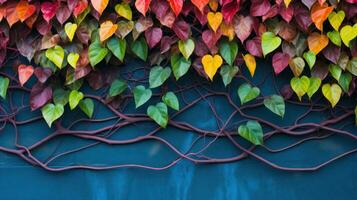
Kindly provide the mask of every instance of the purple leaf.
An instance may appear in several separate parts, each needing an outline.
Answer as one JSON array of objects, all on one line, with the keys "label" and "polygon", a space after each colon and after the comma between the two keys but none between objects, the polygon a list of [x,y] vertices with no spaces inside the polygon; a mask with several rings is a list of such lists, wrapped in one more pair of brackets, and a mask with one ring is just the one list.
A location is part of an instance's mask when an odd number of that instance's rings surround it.
[{"label": "purple leaf", "polygon": [[52,90],[50,86],[45,87],[42,83],[38,82],[32,88],[30,94],[30,102],[31,110],[33,111],[43,106],[47,103],[52,99]]},{"label": "purple leaf", "polygon": [[288,66],[290,57],[287,53],[286,53],[279,52],[275,53],[272,59],[272,63],[275,74],[279,74],[280,73]]}]

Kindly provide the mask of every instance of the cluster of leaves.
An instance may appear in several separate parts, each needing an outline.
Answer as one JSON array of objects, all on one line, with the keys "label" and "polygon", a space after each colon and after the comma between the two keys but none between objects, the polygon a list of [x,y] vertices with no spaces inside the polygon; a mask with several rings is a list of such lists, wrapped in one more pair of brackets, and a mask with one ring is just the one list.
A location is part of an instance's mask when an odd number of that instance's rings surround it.
[{"label": "cluster of leaves", "polygon": [[[357,16],[357,0],[351,0],[249,0],[124,0],[120,2],[105,0],[74,0],[30,1],[0,0],[0,65],[4,62],[8,51],[17,51],[28,60],[31,65],[20,64],[16,67],[20,84],[24,85],[34,75],[39,81],[31,88],[31,110],[41,109],[44,117],[49,125],[63,114],[65,105],[69,102],[70,109],[80,108],[91,118],[93,111],[94,103],[80,91],[82,83],[85,78],[95,90],[110,84],[108,97],[115,98],[128,90],[127,82],[119,78],[105,78],[97,68],[101,65],[121,65],[130,54],[152,65],[149,77],[149,86],[136,85],[132,91],[137,108],[146,103],[152,95],[151,89],[159,87],[173,74],[177,81],[193,67],[200,76],[213,81],[218,70],[224,85],[228,85],[243,67],[247,67],[252,77],[255,73],[257,58],[271,58],[274,71],[277,76],[289,66],[292,73],[291,88],[301,100],[306,93],[310,99],[321,88],[322,93],[334,108],[343,94],[351,95],[355,90],[355,78],[357,74]],[[168,106],[176,110],[180,109],[175,93],[167,92],[159,103],[148,107],[147,114],[161,126],[166,127],[168,120]],[[259,95],[259,89],[245,84],[237,90],[242,103],[246,103]],[[283,116],[283,99],[277,95],[267,98],[264,104],[276,114]],[[9,82],[8,77],[0,77],[0,94],[4,99]],[[238,129],[244,135],[256,127],[252,122]]]}]

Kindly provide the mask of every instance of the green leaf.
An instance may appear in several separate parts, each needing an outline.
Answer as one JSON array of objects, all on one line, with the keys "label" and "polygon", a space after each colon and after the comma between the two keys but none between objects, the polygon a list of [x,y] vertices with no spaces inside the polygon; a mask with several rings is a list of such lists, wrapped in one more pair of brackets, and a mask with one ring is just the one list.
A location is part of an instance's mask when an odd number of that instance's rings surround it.
[{"label": "green leaf", "polygon": [[89,60],[92,67],[93,67],[99,63],[105,58],[108,53],[108,49],[104,47],[103,48],[99,42],[95,42],[90,44],[88,51]]},{"label": "green leaf", "polygon": [[307,51],[309,52],[305,52],[303,55],[303,56],[305,60],[308,64],[310,68],[311,69],[312,69],[316,61],[316,55],[311,51]]},{"label": "green leaf", "polygon": [[69,95],[69,91],[65,90],[61,88],[57,88],[59,89],[55,89],[53,93],[53,100],[55,104],[60,104],[64,106],[68,103]]},{"label": "green leaf", "polygon": [[137,40],[135,40],[132,44],[131,49],[134,54],[144,61],[146,61],[148,53],[148,46],[144,38],[142,37]]},{"label": "green leaf", "polygon": [[1,76],[0,77],[0,96],[4,99],[6,99],[7,90],[10,82],[9,78]]},{"label": "green leaf", "polygon": [[348,61],[346,69],[355,76],[357,76],[357,57],[353,57],[352,59]]},{"label": "green leaf", "polygon": [[282,117],[284,117],[285,111],[285,105],[283,97],[282,97],[278,95],[273,95],[264,99],[264,103],[265,107],[272,111],[274,113]]},{"label": "green leaf", "polygon": [[282,41],[280,37],[276,36],[274,33],[270,32],[266,32],[262,34],[262,39],[261,44],[264,57],[271,52],[272,52],[279,47]]},{"label": "green leaf", "polygon": [[222,40],[219,46],[219,50],[220,54],[228,65],[232,66],[235,59],[237,55],[238,51],[238,46],[237,42],[231,41],[233,42],[230,42],[226,40]]},{"label": "green leaf", "polygon": [[172,92],[167,92],[162,98],[162,100],[165,104],[173,109],[178,111],[179,109],[179,102],[177,96]]},{"label": "green leaf", "polygon": [[164,128],[166,128],[168,121],[168,111],[167,107],[164,103],[160,102],[161,103],[157,103],[154,107],[154,105],[149,106],[147,110],[147,115],[152,119],[159,125]]},{"label": "green leaf", "polygon": [[322,86],[322,92],[326,99],[331,103],[332,107],[334,107],[338,102],[341,96],[342,92],[341,87],[336,84],[335,83],[331,85],[327,83]]},{"label": "green leaf", "polygon": [[132,20],[132,11],[130,7],[130,5],[125,2],[121,2],[123,3],[117,4],[115,6],[115,10],[118,15],[121,16],[130,21]]},{"label": "green leaf", "polygon": [[245,124],[240,125],[238,129],[238,132],[240,136],[249,141],[255,145],[262,145],[263,143],[263,131],[261,126],[259,122],[250,120]]},{"label": "green leaf", "polygon": [[225,65],[221,67],[220,74],[222,78],[224,85],[226,86],[231,83],[232,80],[237,73],[238,73],[239,69],[237,66],[233,66]]},{"label": "green leaf", "polygon": [[310,84],[310,79],[306,76],[302,76],[301,78],[295,77],[291,79],[290,83],[291,87],[293,90],[297,95],[300,101],[301,101],[301,97],[308,91]]},{"label": "green leaf", "polygon": [[67,60],[70,65],[74,68],[76,68],[76,65],[80,57],[81,56],[77,53],[72,53],[74,52],[70,53],[69,53],[67,57]]},{"label": "green leaf", "polygon": [[73,110],[83,98],[84,96],[82,92],[76,90],[72,90],[69,95],[69,101],[70,109]]},{"label": "green leaf", "polygon": [[64,111],[64,109],[63,105],[59,104],[53,105],[55,104],[49,103],[47,104],[41,108],[42,115],[49,127],[51,127],[52,123],[56,120],[61,117]]},{"label": "green leaf", "polygon": [[94,109],[94,104],[92,99],[86,98],[82,100],[81,100],[79,104],[80,109],[90,118],[92,117]]},{"label": "green leaf", "polygon": [[195,45],[192,39],[188,39],[185,41],[181,40],[178,42],[178,46],[180,51],[184,57],[185,57],[187,61],[188,60],[190,56],[193,52],[195,47]]},{"label": "green leaf", "polygon": [[339,84],[342,88],[345,93],[348,93],[349,91],[349,87],[352,80],[352,75],[350,73],[346,72],[345,72],[343,73],[342,73],[338,81]]},{"label": "green leaf", "polygon": [[72,42],[74,36],[77,29],[77,24],[74,24],[70,22],[67,22],[64,27],[65,31],[66,34],[69,39],[70,42]]},{"label": "green leaf", "polygon": [[115,37],[111,37],[107,42],[107,46],[108,48],[114,55],[116,57],[121,61],[123,62],[125,56],[126,48],[126,41],[125,39],[121,39],[114,36]]},{"label": "green leaf", "polygon": [[328,19],[332,27],[337,31],[339,30],[339,28],[343,21],[345,17],[345,14],[343,10],[341,10],[336,13],[337,12],[331,12],[328,17]]},{"label": "green leaf", "polygon": [[149,78],[149,82],[150,88],[155,88],[160,86],[170,77],[171,73],[171,69],[168,67],[164,68],[160,66],[154,66],[150,71]]},{"label": "green leaf", "polygon": [[295,77],[296,75],[296,77],[300,76],[304,69],[305,65],[305,64],[304,60],[300,57],[296,57],[292,59],[289,62],[290,69],[291,69]]},{"label": "green leaf", "polygon": [[78,25],[82,23],[82,22],[90,12],[91,8],[90,10],[90,6],[88,6],[81,14],[80,13],[76,19],[76,22]]},{"label": "green leaf", "polygon": [[238,89],[238,95],[240,99],[242,105],[254,99],[258,96],[259,96],[260,92],[259,88],[255,87],[253,87],[249,84],[247,83],[243,83]]},{"label": "green leaf", "polygon": [[136,86],[133,91],[134,95],[135,105],[136,103],[136,108],[137,108],[144,104],[150,99],[152,95],[152,91],[150,89],[146,89],[144,86],[140,85],[138,86]]},{"label": "green leaf", "polygon": [[112,97],[119,95],[124,92],[127,87],[127,83],[125,81],[118,79],[117,79],[113,81],[110,87],[109,92],[109,96]]},{"label": "green leaf", "polygon": [[48,59],[52,62],[60,69],[62,68],[62,64],[64,59],[64,51],[62,47],[58,45],[55,46],[49,49],[47,49],[45,54]]},{"label": "green leaf", "polygon": [[308,96],[310,100],[311,98],[318,90],[321,84],[321,79],[317,77],[311,77],[309,80],[309,87],[307,91],[307,94]]},{"label": "green leaf", "polygon": [[330,64],[329,67],[329,72],[331,73],[332,77],[336,79],[338,81],[340,78],[342,71],[342,70],[338,65],[334,64]]},{"label": "green leaf", "polygon": [[181,77],[187,73],[191,65],[191,61],[186,59],[178,54],[174,54],[173,56],[172,54],[170,61],[171,59],[171,64],[173,73],[177,81]]},{"label": "green leaf", "polygon": [[329,31],[327,34],[327,35],[331,42],[337,46],[341,47],[342,39],[341,41],[340,33],[337,31]]}]

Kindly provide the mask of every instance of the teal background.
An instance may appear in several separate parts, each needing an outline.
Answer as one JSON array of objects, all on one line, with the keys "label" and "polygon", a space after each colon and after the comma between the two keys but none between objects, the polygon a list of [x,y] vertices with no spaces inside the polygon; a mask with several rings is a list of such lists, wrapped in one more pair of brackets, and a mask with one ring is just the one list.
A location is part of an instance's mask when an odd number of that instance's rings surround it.
[{"label": "teal background", "polygon": [[[142,169],[127,168],[105,171],[76,170],[61,172],[47,172],[40,168],[32,166],[11,155],[0,152],[0,199],[84,199],[245,199],[357,199],[357,155],[355,154],[340,159],[324,168],[314,172],[286,172],[274,169],[250,157],[241,161],[232,163],[196,165],[191,162],[184,160],[169,169],[161,171],[153,171]],[[86,150],[58,159],[51,164],[52,167],[65,166],[76,164],[104,165],[122,163],[132,163],[162,166],[178,157],[163,145],[153,141],[147,141],[131,145],[111,146],[102,144]],[[297,167],[314,166],[336,155],[357,147],[357,142],[339,135],[334,135],[325,139],[306,142],[293,149],[276,154],[268,153],[262,149],[257,149],[258,154],[283,166]],[[209,108],[207,102],[203,101],[174,119],[189,122],[199,127],[211,130],[217,127]],[[33,152],[38,157],[45,160],[49,156],[93,142],[80,140],[73,137],[61,137],[52,141]],[[262,117],[282,126],[293,123],[297,115],[306,112],[305,108],[287,104],[286,115],[283,120],[262,107],[248,112]],[[52,132],[42,120],[35,123],[20,127],[21,144],[29,145]],[[182,151],[186,150],[198,134],[170,128],[159,132],[158,135],[167,139]],[[273,78],[270,64],[259,62],[253,82],[261,83],[265,76],[269,77],[260,88],[264,96],[276,93],[273,84]],[[221,157],[233,156],[240,153],[227,140],[221,139],[206,152],[207,155]],[[121,129],[111,138],[116,139],[132,138],[146,133],[142,130],[151,130],[157,126],[152,123],[147,123]],[[289,144],[302,138],[291,138],[283,135],[279,135],[268,141],[267,145],[276,148]],[[224,120],[232,110],[223,98],[217,97],[208,99],[214,103]],[[217,74],[215,82],[204,87],[219,90],[230,91],[236,100],[236,88],[242,81],[236,81],[228,88],[224,88]],[[10,146],[14,138],[12,126],[7,126],[5,130],[0,133],[0,145]],[[85,117],[81,111],[77,110],[73,112],[67,111],[62,123],[67,124],[76,119]],[[180,84],[191,84],[195,81],[202,81],[191,68],[191,74],[179,81]],[[89,124],[85,122],[76,128],[89,130],[116,122],[114,120],[104,123]],[[357,134],[352,117],[337,125]],[[96,118],[112,115],[109,111],[96,103]],[[319,121],[327,117],[326,113],[316,112],[303,121]],[[276,79],[281,86],[289,81],[285,78],[291,77],[288,69]],[[136,61],[129,61],[122,71],[141,67],[143,63]],[[24,119],[41,114],[37,112],[24,112],[19,115],[19,119]],[[139,111],[135,111],[133,104],[127,106],[126,112],[143,112],[150,103],[144,106]],[[193,99],[198,93],[190,91],[184,94],[186,99]],[[342,103],[348,105],[355,103],[354,98],[345,98]],[[210,141],[210,138],[206,138],[198,146]],[[13,97],[19,105],[19,99],[16,93]],[[93,92],[86,85],[85,92]],[[317,93],[316,98],[320,99],[322,93]],[[245,143],[241,138],[236,137],[237,141]],[[241,116],[236,116],[234,121],[239,121]],[[232,124],[229,128],[236,129],[236,125]],[[151,103],[155,103],[159,100],[154,98]],[[247,71],[243,69],[243,74],[248,75]],[[107,91],[101,89],[98,94]],[[206,90],[201,88],[202,94]],[[184,104],[180,97],[180,103]],[[2,101],[2,105],[7,104]]]}]

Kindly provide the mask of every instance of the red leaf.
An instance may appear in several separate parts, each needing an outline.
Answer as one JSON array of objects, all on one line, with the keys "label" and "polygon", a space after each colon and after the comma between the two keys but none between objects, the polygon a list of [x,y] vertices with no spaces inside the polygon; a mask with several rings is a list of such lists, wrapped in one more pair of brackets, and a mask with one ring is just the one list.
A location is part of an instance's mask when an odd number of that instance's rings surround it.
[{"label": "red leaf", "polygon": [[191,34],[191,32],[190,25],[184,21],[182,20],[178,21],[176,21],[173,25],[172,29],[178,37],[182,40],[187,40]]},{"label": "red leaf", "polygon": [[43,14],[43,18],[49,23],[50,21],[55,15],[59,6],[57,3],[53,2],[45,2],[41,4],[41,11]]},{"label": "red leaf", "polygon": [[30,78],[33,74],[34,70],[33,66],[29,65],[30,66],[27,66],[23,64],[22,64],[18,66],[18,70],[19,80],[22,87]]},{"label": "red leaf", "polygon": [[209,11],[210,11],[208,7],[205,7],[203,11],[202,12],[196,8],[193,9],[194,15],[195,13],[196,18],[200,23],[203,27],[207,22],[207,15]]},{"label": "red leaf", "polygon": [[229,0],[229,2],[223,3],[222,9],[222,13],[224,20],[228,23],[230,23],[232,20],[235,14],[239,11],[240,7],[240,0]]},{"label": "red leaf", "polygon": [[88,4],[87,0],[78,0],[78,1],[75,7],[74,6],[73,14],[75,17],[79,17],[77,16],[82,13],[88,6]]},{"label": "red leaf", "polygon": [[246,50],[252,55],[258,57],[262,57],[261,40],[261,38],[259,37],[255,37],[252,39],[247,41],[246,44]]},{"label": "red leaf", "polygon": [[286,5],[281,5],[280,8],[279,13],[282,18],[287,22],[289,23],[291,20],[294,14],[294,10],[290,5],[287,9],[285,6]]},{"label": "red leaf", "polygon": [[30,94],[30,106],[32,111],[33,111],[43,106],[47,103],[52,99],[52,91],[51,86],[46,87],[42,84],[39,82],[32,87]]},{"label": "red leaf", "polygon": [[275,53],[272,59],[272,63],[274,70],[275,74],[279,74],[281,72],[288,66],[290,57],[288,54],[280,52],[276,52],[278,53]]},{"label": "red leaf", "polygon": [[279,12],[279,6],[277,5],[273,5],[270,9],[262,18],[263,22],[267,19],[275,17]]},{"label": "red leaf", "polygon": [[150,4],[151,0],[136,0],[135,2],[135,6],[138,11],[143,15],[145,16]]},{"label": "red leaf", "polygon": [[202,39],[204,43],[205,43],[208,48],[209,49],[210,49],[212,54],[214,54],[218,48],[215,46],[217,42],[220,38],[221,36],[221,32],[218,30],[216,33],[210,29],[207,30],[205,30],[202,34]]},{"label": "red leaf", "polygon": [[168,0],[171,8],[177,17],[179,15],[182,9],[183,4],[183,0]]},{"label": "red leaf", "polygon": [[155,28],[149,28],[149,29],[145,31],[145,37],[148,44],[149,48],[152,48],[157,45],[160,41],[162,37],[162,32],[161,28],[153,27]]},{"label": "red leaf", "polygon": [[37,67],[36,69],[35,67],[34,73],[37,78],[40,81],[38,82],[44,83],[46,82],[48,78],[52,75],[52,72],[50,68],[44,67]]},{"label": "red leaf", "polygon": [[204,8],[209,2],[209,0],[191,0],[192,4],[193,3],[202,13]]},{"label": "red leaf", "polygon": [[175,21],[176,16],[175,15],[170,8],[168,3],[164,0],[157,0],[152,3],[155,5],[152,9],[152,12],[155,13],[156,18],[160,21],[161,24],[170,28],[171,28],[173,24]]},{"label": "red leaf", "polygon": [[242,43],[248,38],[251,33],[253,29],[254,20],[253,19],[251,16],[247,16],[245,17],[241,15],[235,17],[233,22],[235,33]]},{"label": "red leaf", "polygon": [[269,11],[271,6],[268,0],[253,0],[250,9],[250,15],[253,16],[263,16]]}]

